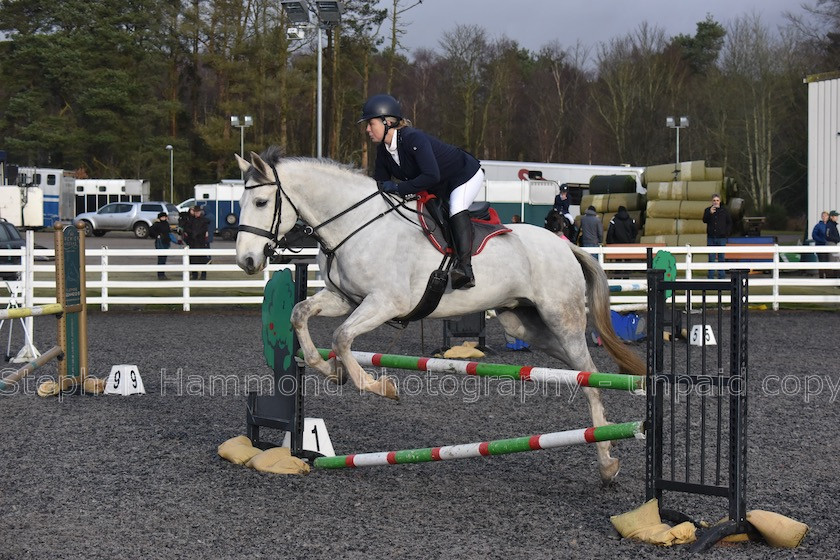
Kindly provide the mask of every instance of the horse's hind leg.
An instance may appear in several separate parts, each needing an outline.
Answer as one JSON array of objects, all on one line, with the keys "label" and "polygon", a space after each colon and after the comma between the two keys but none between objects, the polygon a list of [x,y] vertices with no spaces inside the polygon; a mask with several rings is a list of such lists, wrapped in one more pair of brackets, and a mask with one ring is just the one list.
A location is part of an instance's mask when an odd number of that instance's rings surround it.
[{"label": "horse's hind leg", "polygon": [[351,306],[339,296],[327,290],[321,290],[309,298],[295,305],[292,313],[291,322],[297,334],[300,346],[304,356],[305,363],[318,371],[331,381],[342,384],[347,380],[343,377],[342,370],[333,358],[327,362],[322,358],[311,337],[308,327],[309,318],[319,315],[333,317],[345,315],[350,312]]},{"label": "horse's hind leg", "polygon": [[[534,308],[524,307],[508,310],[497,310],[497,317],[508,334],[524,340],[567,364],[570,368],[582,371],[597,371],[587,347],[585,335],[586,318],[585,312],[569,304],[562,319],[562,325],[551,329]],[[619,461],[610,455],[611,441],[596,443],[600,476],[604,484],[608,484],[617,476],[620,466]],[[608,425],[599,389],[584,387],[583,392],[587,399],[593,427]]]}]

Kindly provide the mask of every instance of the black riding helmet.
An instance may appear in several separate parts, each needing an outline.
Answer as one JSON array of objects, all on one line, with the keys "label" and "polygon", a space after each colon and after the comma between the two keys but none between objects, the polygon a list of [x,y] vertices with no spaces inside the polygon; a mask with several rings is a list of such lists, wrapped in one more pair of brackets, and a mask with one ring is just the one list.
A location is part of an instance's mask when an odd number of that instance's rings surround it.
[{"label": "black riding helmet", "polygon": [[357,122],[357,124],[367,121],[373,118],[382,117],[393,117],[402,120],[403,118],[400,103],[392,96],[385,94],[378,94],[370,97],[363,105],[361,118]]}]

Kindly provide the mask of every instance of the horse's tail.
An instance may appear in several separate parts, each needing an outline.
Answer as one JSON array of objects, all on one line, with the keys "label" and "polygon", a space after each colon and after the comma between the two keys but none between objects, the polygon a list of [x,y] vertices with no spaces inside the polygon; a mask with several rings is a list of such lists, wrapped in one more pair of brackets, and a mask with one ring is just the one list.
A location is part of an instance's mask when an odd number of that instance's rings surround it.
[{"label": "horse's tail", "polygon": [[602,342],[609,353],[618,364],[620,371],[637,375],[644,375],[646,371],[646,365],[642,359],[616,335],[612,324],[610,306],[610,293],[608,281],[605,273],[596,260],[586,251],[574,245],[570,244],[576,258],[580,264],[584,274],[587,286],[586,291],[590,314]]}]

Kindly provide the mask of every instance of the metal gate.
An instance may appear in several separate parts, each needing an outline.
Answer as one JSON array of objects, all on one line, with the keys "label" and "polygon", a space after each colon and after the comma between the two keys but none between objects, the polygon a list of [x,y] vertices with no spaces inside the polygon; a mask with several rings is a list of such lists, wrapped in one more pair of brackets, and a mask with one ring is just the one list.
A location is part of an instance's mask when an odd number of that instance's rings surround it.
[{"label": "metal gate", "polygon": [[[648,270],[647,396],[646,481],[646,499],[658,498],[661,516],[665,519],[678,522],[692,519],[685,511],[689,508],[703,508],[707,500],[728,500],[728,521],[700,533],[692,550],[704,550],[725,536],[752,530],[746,519],[747,413],[748,374],[747,345],[748,271],[732,271],[731,280],[665,281],[661,270]],[[672,502],[678,502],[682,509],[672,506]]]}]

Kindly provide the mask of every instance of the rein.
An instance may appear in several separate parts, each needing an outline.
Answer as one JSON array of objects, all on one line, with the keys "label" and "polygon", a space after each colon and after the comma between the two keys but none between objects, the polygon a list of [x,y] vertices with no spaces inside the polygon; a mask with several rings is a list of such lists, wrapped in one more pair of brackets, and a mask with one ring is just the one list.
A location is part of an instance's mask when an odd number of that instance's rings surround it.
[{"label": "rein", "polygon": [[[384,193],[377,190],[344,210],[315,226],[307,225],[304,234],[313,236],[320,245],[325,255],[329,257],[351,238],[372,223],[388,214],[404,206],[404,204],[396,204]],[[357,208],[381,194],[391,207],[372,218],[350,233],[334,247],[330,249],[326,245],[322,237],[318,234],[318,230]],[[275,207],[271,225],[269,230],[246,225],[241,223],[238,228],[240,232],[245,232],[264,237],[269,240],[264,249],[264,253],[267,258],[274,256],[277,248],[281,246],[283,240],[279,236],[279,230],[282,211],[283,197],[287,200],[294,210],[297,218],[300,219],[300,212],[283,188],[276,169],[272,166],[274,181],[265,182],[244,186],[245,190],[266,186],[275,186]],[[407,218],[399,212],[400,217]]]},{"label": "rein", "polygon": [[[304,233],[315,238],[327,259],[327,269],[325,277],[339,290],[346,299],[358,306],[359,302],[340,289],[330,278],[330,274],[336,251],[351,238],[371,224],[392,212],[396,211],[399,216],[413,223],[411,219],[400,212],[401,208],[417,213],[406,206],[405,202],[397,203],[392,200],[391,196],[378,190],[314,227],[307,224]],[[269,230],[255,227],[240,223],[238,230],[244,232],[267,238],[269,242],[264,246],[263,253],[267,259],[273,257],[279,248],[287,247],[286,243],[278,236],[281,218],[283,197],[287,200],[295,212],[296,219],[300,219],[300,212],[282,186],[276,168],[272,166],[274,181],[264,182],[251,185],[245,185],[245,190],[266,186],[275,186],[275,206],[271,225]],[[372,218],[351,232],[333,248],[328,247],[317,231],[323,227],[356,209],[377,196],[381,196],[387,202],[390,207]]]}]

